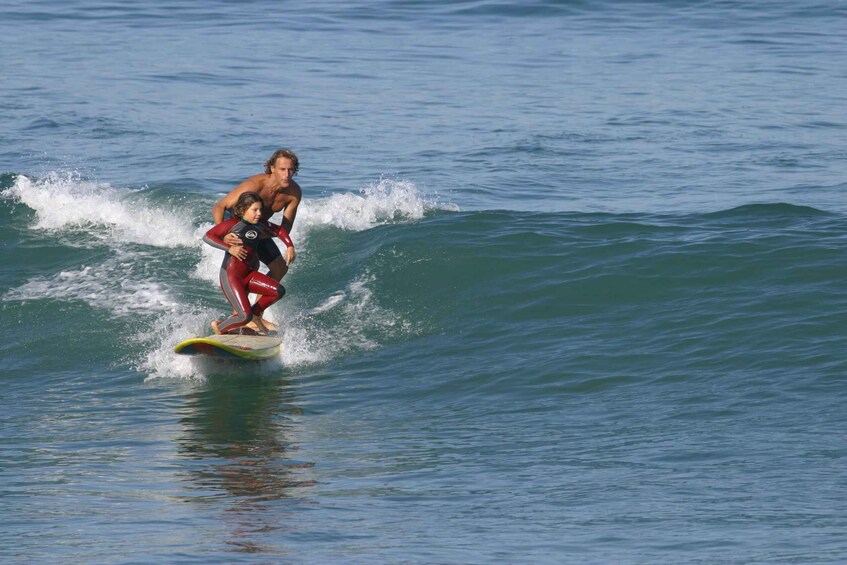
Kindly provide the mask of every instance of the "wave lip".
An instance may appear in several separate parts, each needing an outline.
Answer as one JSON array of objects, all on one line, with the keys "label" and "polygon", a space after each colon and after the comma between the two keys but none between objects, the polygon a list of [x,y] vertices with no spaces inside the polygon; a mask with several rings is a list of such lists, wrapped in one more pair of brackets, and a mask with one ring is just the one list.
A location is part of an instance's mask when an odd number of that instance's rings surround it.
[{"label": "wave lip", "polygon": [[410,181],[384,178],[364,188],[358,193],[349,193],[335,194],[323,199],[306,201],[302,212],[298,217],[298,224],[304,224],[308,227],[323,226],[331,226],[351,231],[362,231],[380,225],[409,221],[420,220],[428,211],[441,208],[456,209],[456,207],[440,204],[422,194],[414,183]]},{"label": "wave lip", "polygon": [[77,172],[51,172],[43,178],[35,180],[25,175],[18,175],[10,188],[0,192],[2,198],[25,205],[35,211],[37,220],[33,228],[52,231],[67,230],[83,231],[96,239],[107,240],[114,244],[133,243],[162,247],[193,246],[196,240],[195,229],[184,218],[185,214],[180,208],[148,202],[141,190],[117,189],[108,184],[84,180]]}]

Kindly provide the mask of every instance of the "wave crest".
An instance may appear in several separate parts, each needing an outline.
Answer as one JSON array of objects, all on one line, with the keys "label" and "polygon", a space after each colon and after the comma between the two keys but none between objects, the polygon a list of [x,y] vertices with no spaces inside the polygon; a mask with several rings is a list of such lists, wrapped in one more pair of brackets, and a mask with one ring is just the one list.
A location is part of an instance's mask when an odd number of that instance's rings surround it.
[{"label": "wave crest", "polygon": [[335,194],[324,199],[309,201],[298,217],[298,224],[303,223],[307,229],[318,226],[332,226],[351,231],[363,231],[379,225],[422,219],[427,211],[441,208],[456,209],[455,206],[445,206],[423,195],[412,181],[382,178],[378,181],[362,189],[358,194],[352,193]]}]

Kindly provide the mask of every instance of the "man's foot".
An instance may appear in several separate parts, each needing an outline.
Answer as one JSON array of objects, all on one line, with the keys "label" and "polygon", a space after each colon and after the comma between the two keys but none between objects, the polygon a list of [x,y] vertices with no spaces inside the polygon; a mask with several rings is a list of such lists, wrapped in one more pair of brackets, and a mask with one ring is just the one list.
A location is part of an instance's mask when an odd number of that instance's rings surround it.
[{"label": "man's foot", "polygon": [[255,315],[252,321],[245,325],[248,327],[255,330],[263,333],[267,333],[274,332],[278,330],[278,326],[271,322],[263,319]]},{"label": "man's foot", "polygon": [[218,328],[218,322],[216,321],[212,321],[210,325],[213,331],[216,335],[221,335],[221,331]]},{"label": "man's foot", "polygon": [[250,323],[254,324],[257,333],[264,336],[269,335],[270,331],[261,318],[254,317],[253,321]]}]

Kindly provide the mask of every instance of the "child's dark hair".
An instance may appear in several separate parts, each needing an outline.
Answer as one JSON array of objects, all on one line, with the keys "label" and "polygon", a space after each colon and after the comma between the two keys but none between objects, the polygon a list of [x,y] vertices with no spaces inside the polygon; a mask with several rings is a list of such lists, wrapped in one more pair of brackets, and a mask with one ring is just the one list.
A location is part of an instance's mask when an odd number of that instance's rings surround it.
[{"label": "child's dark hair", "polygon": [[241,194],[233,208],[233,214],[238,217],[242,217],[248,208],[253,204],[257,202],[263,203],[262,199],[258,193],[250,191]]}]

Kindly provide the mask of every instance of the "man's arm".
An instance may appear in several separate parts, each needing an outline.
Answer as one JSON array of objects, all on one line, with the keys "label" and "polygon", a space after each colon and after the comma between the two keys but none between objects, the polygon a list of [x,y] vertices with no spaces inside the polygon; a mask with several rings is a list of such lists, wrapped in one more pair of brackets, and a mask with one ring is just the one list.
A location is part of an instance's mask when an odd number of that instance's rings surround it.
[{"label": "man's arm", "polygon": [[291,200],[287,203],[283,212],[283,216],[281,221],[281,225],[289,234],[293,228],[293,224],[296,217],[298,207],[300,203],[302,194],[299,188],[296,191],[292,196]]},{"label": "man's arm", "polygon": [[289,266],[293,263],[296,257],[296,253],[294,249],[294,245],[286,228],[280,225],[269,223],[269,225],[277,237],[285,244],[286,248],[283,254],[283,258],[287,266]]},{"label": "man's arm", "polygon": [[285,228],[280,225],[275,224],[269,222],[268,225],[273,233],[277,237],[284,243],[286,247],[293,247],[294,245],[288,232]]},{"label": "man's arm", "polygon": [[[242,193],[253,190],[252,178],[244,181],[237,186],[213,206],[212,211],[213,220],[215,224],[221,223],[224,217],[225,211],[234,207]],[[225,243],[229,245],[239,245],[243,243],[240,238],[234,234],[227,234],[224,238]]]},{"label": "man's arm", "polygon": [[218,224],[223,221],[225,211],[228,209],[232,209],[237,202],[240,195],[248,189],[248,187],[244,185],[247,183],[242,183],[216,203],[212,209],[213,223]]}]

